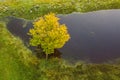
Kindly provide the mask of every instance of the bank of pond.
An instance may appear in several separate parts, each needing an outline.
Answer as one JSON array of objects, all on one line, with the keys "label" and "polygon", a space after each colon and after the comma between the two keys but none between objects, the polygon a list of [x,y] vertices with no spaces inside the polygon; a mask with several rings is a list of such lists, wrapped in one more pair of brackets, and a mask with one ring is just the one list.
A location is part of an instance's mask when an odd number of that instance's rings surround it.
[{"label": "bank of pond", "polygon": [[[23,0],[0,0],[0,80],[120,80],[120,35],[120,1],[118,0]],[[59,49],[55,49],[54,54],[50,54],[48,60],[45,59],[45,54],[39,49],[35,47],[29,45],[29,41],[31,37],[28,35],[29,29],[33,28],[33,21],[37,18],[46,14],[50,12],[53,12],[57,14],[56,16],[60,18],[59,23],[66,25],[71,38],[63,47]],[[110,9],[112,10],[105,10]]]},{"label": "bank of pond", "polygon": [[[59,55],[62,58],[56,58],[54,57],[47,60],[39,58],[37,58],[33,52],[30,50],[34,50],[35,49],[28,46],[29,37],[27,34],[28,30],[33,27],[32,26],[32,21],[28,21],[11,17],[9,17],[9,21],[5,25],[4,23],[0,23],[0,72],[0,79],[3,80],[56,80],[119,80],[120,78],[120,70],[119,49],[119,26],[119,10],[114,10],[112,11],[101,11],[90,13],[85,14],[75,13],[67,15],[59,15],[57,16],[61,18],[60,23],[64,23],[68,26],[68,30],[71,36],[71,40],[61,49],[60,49],[56,52],[61,53],[63,54]],[[27,48],[29,47],[30,49]]]}]

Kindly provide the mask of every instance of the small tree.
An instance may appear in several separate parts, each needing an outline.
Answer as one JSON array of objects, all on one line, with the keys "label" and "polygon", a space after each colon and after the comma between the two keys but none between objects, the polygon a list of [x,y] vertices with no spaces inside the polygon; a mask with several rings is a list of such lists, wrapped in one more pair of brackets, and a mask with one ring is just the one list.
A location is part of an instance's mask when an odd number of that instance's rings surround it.
[{"label": "small tree", "polygon": [[30,41],[30,45],[35,46],[36,46],[40,45],[43,50],[44,51],[46,55],[46,59],[48,58],[48,54],[54,53],[54,49],[60,48],[64,46],[64,45],[70,38],[70,36],[67,31],[67,26],[66,28],[65,24],[60,25],[58,21],[59,19],[60,18],[56,17],[54,13],[50,13],[46,15],[42,17],[41,17],[37,20],[33,22],[33,28],[29,30],[29,34],[31,37]]}]

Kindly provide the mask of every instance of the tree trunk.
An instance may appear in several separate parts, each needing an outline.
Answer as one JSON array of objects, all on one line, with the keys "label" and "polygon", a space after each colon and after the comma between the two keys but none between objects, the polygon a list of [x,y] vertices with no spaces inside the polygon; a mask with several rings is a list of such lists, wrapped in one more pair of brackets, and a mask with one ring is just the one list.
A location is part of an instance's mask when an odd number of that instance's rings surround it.
[{"label": "tree trunk", "polygon": [[46,54],[46,60],[48,60],[48,54]]}]

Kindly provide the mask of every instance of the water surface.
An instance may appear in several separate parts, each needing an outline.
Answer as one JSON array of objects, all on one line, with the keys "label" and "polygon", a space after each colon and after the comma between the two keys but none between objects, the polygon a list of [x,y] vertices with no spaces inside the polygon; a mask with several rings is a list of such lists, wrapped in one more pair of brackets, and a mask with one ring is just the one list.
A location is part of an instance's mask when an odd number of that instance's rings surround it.
[{"label": "water surface", "polygon": [[69,42],[61,49],[60,50],[63,54],[63,58],[71,59],[76,60],[87,60],[91,62],[95,62],[99,63],[100,62],[104,62],[118,58],[120,58],[120,10],[108,10],[104,11],[99,11],[82,14],[78,13],[75,13],[67,15],[62,15],[60,16],[61,20],[60,21],[61,23],[65,23],[68,27],[68,30],[71,36],[71,38]]},{"label": "water surface", "polygon": [[[63,23],[67,25],[68,26],[68,30],[71,36],[71,39],[67,42],[63,48],[59,49],[59,50],[62,54],[62,56],[64,59],[77,61],[81,60],[98,63],[102,63],[107,61],[112,60],[119,58],[120,58],[120,10],[108,10],[104,11],[100,11],[85,13],[84,14],[80,13],[74,13],[67,15],[58,15],[59,18],[60,16],[60,21],[61,25]],[[16,19],[12,18],[8,24],[8,29],[14,34],[20,37],[24,42],[28,42],[29,40],[29,36],[27,35],[28,31],[32,26],[32,23],[30,22],[29,21],[26,25],[26,27],[22,27],[24,22],[24,21],[20,19]]]}]

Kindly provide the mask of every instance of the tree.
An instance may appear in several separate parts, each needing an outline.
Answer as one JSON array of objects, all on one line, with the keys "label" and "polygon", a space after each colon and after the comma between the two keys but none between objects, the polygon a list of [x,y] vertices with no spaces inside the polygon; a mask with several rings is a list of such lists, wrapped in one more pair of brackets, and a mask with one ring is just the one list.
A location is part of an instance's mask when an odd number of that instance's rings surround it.
[{"label": "tree", "polygon": [[34,46],[38,46],[40,45],[42,49],[45,53],[46,55],[46,59],[48,58],[48,54],[50,54],[54,53],[54,49],[60,48],[63,47],[66,42],[70,39],[70,35],[68,33],[67,28],[65,24],[60,25],[59,21],[58,23],[59,18],[54,15],[56,14],[52,13],[48,13],[50,14],[45,15],[42,17],[41,17],[37,20],[33,22],[33,28],[29,30],[29,34],[31,37],[30,41],[30,45]]}]

